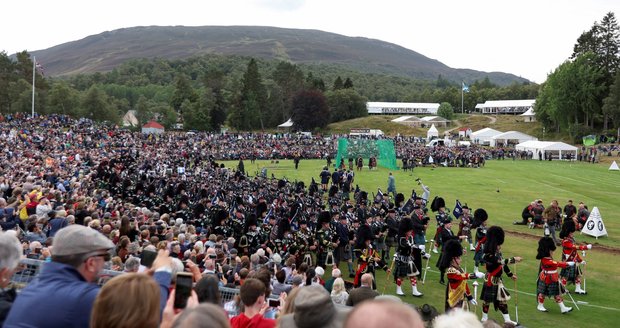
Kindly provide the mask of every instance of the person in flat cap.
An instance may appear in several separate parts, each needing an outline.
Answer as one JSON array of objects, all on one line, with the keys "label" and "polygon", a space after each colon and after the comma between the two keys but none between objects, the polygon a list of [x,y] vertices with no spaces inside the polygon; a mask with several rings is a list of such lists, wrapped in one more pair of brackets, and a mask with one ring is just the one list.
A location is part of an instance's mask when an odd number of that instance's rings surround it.
[{"label": "person in flat cap", "polygon": [[[88,327],[92,308],[100,289],[95,283],[106,262],[110,260],[110,250],[115,246],[110,240],[96,230],[79,225],[71,225],[58,231],[54,239],[52,253],[52,261],[45,264],[37,278],[27,285],[21,292],[17,298],[5,322],[4,327]],[[166,303],[171,276],[170,259],[165,251],[161,251],[151,268],[155,271],[154,277],[160,287],[161,295],[160,304],[162,310]],[[33,315],[33,310],[41,306],[41,302],[45,302],[45,315]]]}]

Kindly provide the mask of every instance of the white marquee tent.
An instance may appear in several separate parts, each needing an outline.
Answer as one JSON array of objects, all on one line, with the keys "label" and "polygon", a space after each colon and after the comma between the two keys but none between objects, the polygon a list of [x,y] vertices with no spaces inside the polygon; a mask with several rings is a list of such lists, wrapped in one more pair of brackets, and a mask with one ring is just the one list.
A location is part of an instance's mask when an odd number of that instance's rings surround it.
[{"label": "white marquee tent", "polygon": [[290,117],[287,121],[277,126],[279,127],[277,128],[286,129],[292,128],[292,127],[294,123]]},{"label": "white marquee tent", "polygon": [[505,146],[508,145],[515,145],[526,141],[533,140],[538,140],[537,138],[517,131],[508,131],[491,137],[490,146],[496,146],[501,144]]},{"label": "white marquee tent", "polygon": [[532,151],[533,155],[533,159],[539,159],[539,151],[542,158],[545,158],[545,155],[551,155],[553,159],[565,159],[569,157],[573,160],[575,160],[577,155],[578,148],[574,146],[561,142],[547,141],[529,140],[516,145],[516,151]]},{"label": "white marquee tent", "polygon": [[432,125],[427,132],[427,140],[431,140],[433,137],[438,138],[439,136],[438,130],[437,129],[433,123]]},{"label": "white marquee tent", "polygon": [[475,131],[470,134],[470,138],[472,142],[476,144],[489,145],[491,141],[491,138],[502,133],[503,132],[499,131],[487,127],[480,130]]}]

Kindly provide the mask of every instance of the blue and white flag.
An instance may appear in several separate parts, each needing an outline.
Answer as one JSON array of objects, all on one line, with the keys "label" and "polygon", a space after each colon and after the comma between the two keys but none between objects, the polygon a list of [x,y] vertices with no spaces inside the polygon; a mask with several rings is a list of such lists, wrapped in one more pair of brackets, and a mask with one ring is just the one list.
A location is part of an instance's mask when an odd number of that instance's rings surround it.
[{"label": "blue and white flag", "polygon": [[457,198],[456,202],[455,207],[453,211],[453,215],[455,218],[459,218],[462,214],[463,213],[463,209],[461,204],[459,200]]},{"label": "blue and white flag", "polygon": [[465,92],[469,92],[469,86],[467,86],[463,81],[462,84],[462,91]]}]

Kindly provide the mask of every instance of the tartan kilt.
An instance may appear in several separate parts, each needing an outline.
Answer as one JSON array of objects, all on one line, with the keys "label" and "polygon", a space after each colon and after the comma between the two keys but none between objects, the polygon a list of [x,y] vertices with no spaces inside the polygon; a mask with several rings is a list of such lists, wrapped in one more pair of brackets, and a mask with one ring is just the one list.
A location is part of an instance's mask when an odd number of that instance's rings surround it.
[{"label": "tartan kilt", "polygon": [[560,290],[560,283],[558,282],[554,282],[550,284],[545,284],[544,280],[538,279],[537,284],[537,294],[541,294],[549,297],[564,294],[565,292],[564,288],[562,286],[562,290]]},{"label": "tartan kilt", "polygon": [[395,269],[393,272],[393,274],[395,278],[404,277],[416,276],[420,274],[419,270],[413,261],[409,262],[396,261],[395,265]]},{"label": "tartan kilt", "polygon": [[480,298],[483,301],[489,303],[495,303],[497,302],[502,303],[506,303],[510,299],[510,295],[503,285],[502,283],[501,287],[496,284],[490,285],[492,286],[487,286],[486,282],[482,284],[483,286]]},{"label": "tartan kilt", "polygon": [[560,276],[566,279],[567,282],[572,282],[574,283],[577,277],[582,275],[581,267],[580,266],[576,264],[576,265],[571,267],[563,268],[560,273]]}]

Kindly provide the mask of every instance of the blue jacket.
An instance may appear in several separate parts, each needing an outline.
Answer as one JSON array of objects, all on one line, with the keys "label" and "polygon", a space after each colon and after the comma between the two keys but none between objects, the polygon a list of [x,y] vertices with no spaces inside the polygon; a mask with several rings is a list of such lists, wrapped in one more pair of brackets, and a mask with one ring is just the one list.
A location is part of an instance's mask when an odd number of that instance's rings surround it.
[{"label": "blue jacket", "polygon": [[[34,280],[19,293],[4,324],[5,328],[18,327],[56,327],[60,328],[67,327],[88,327],[92,308],[100,287],[93,283],[88,283],[76,269],[68,265],[55,262],[49,262],[44,265],[36,279]],[[156,272],[154,277],[160,286],[161,292],[160,306],[162,310],[168,296],[168,288],[171,276],[169,272]]]}]

